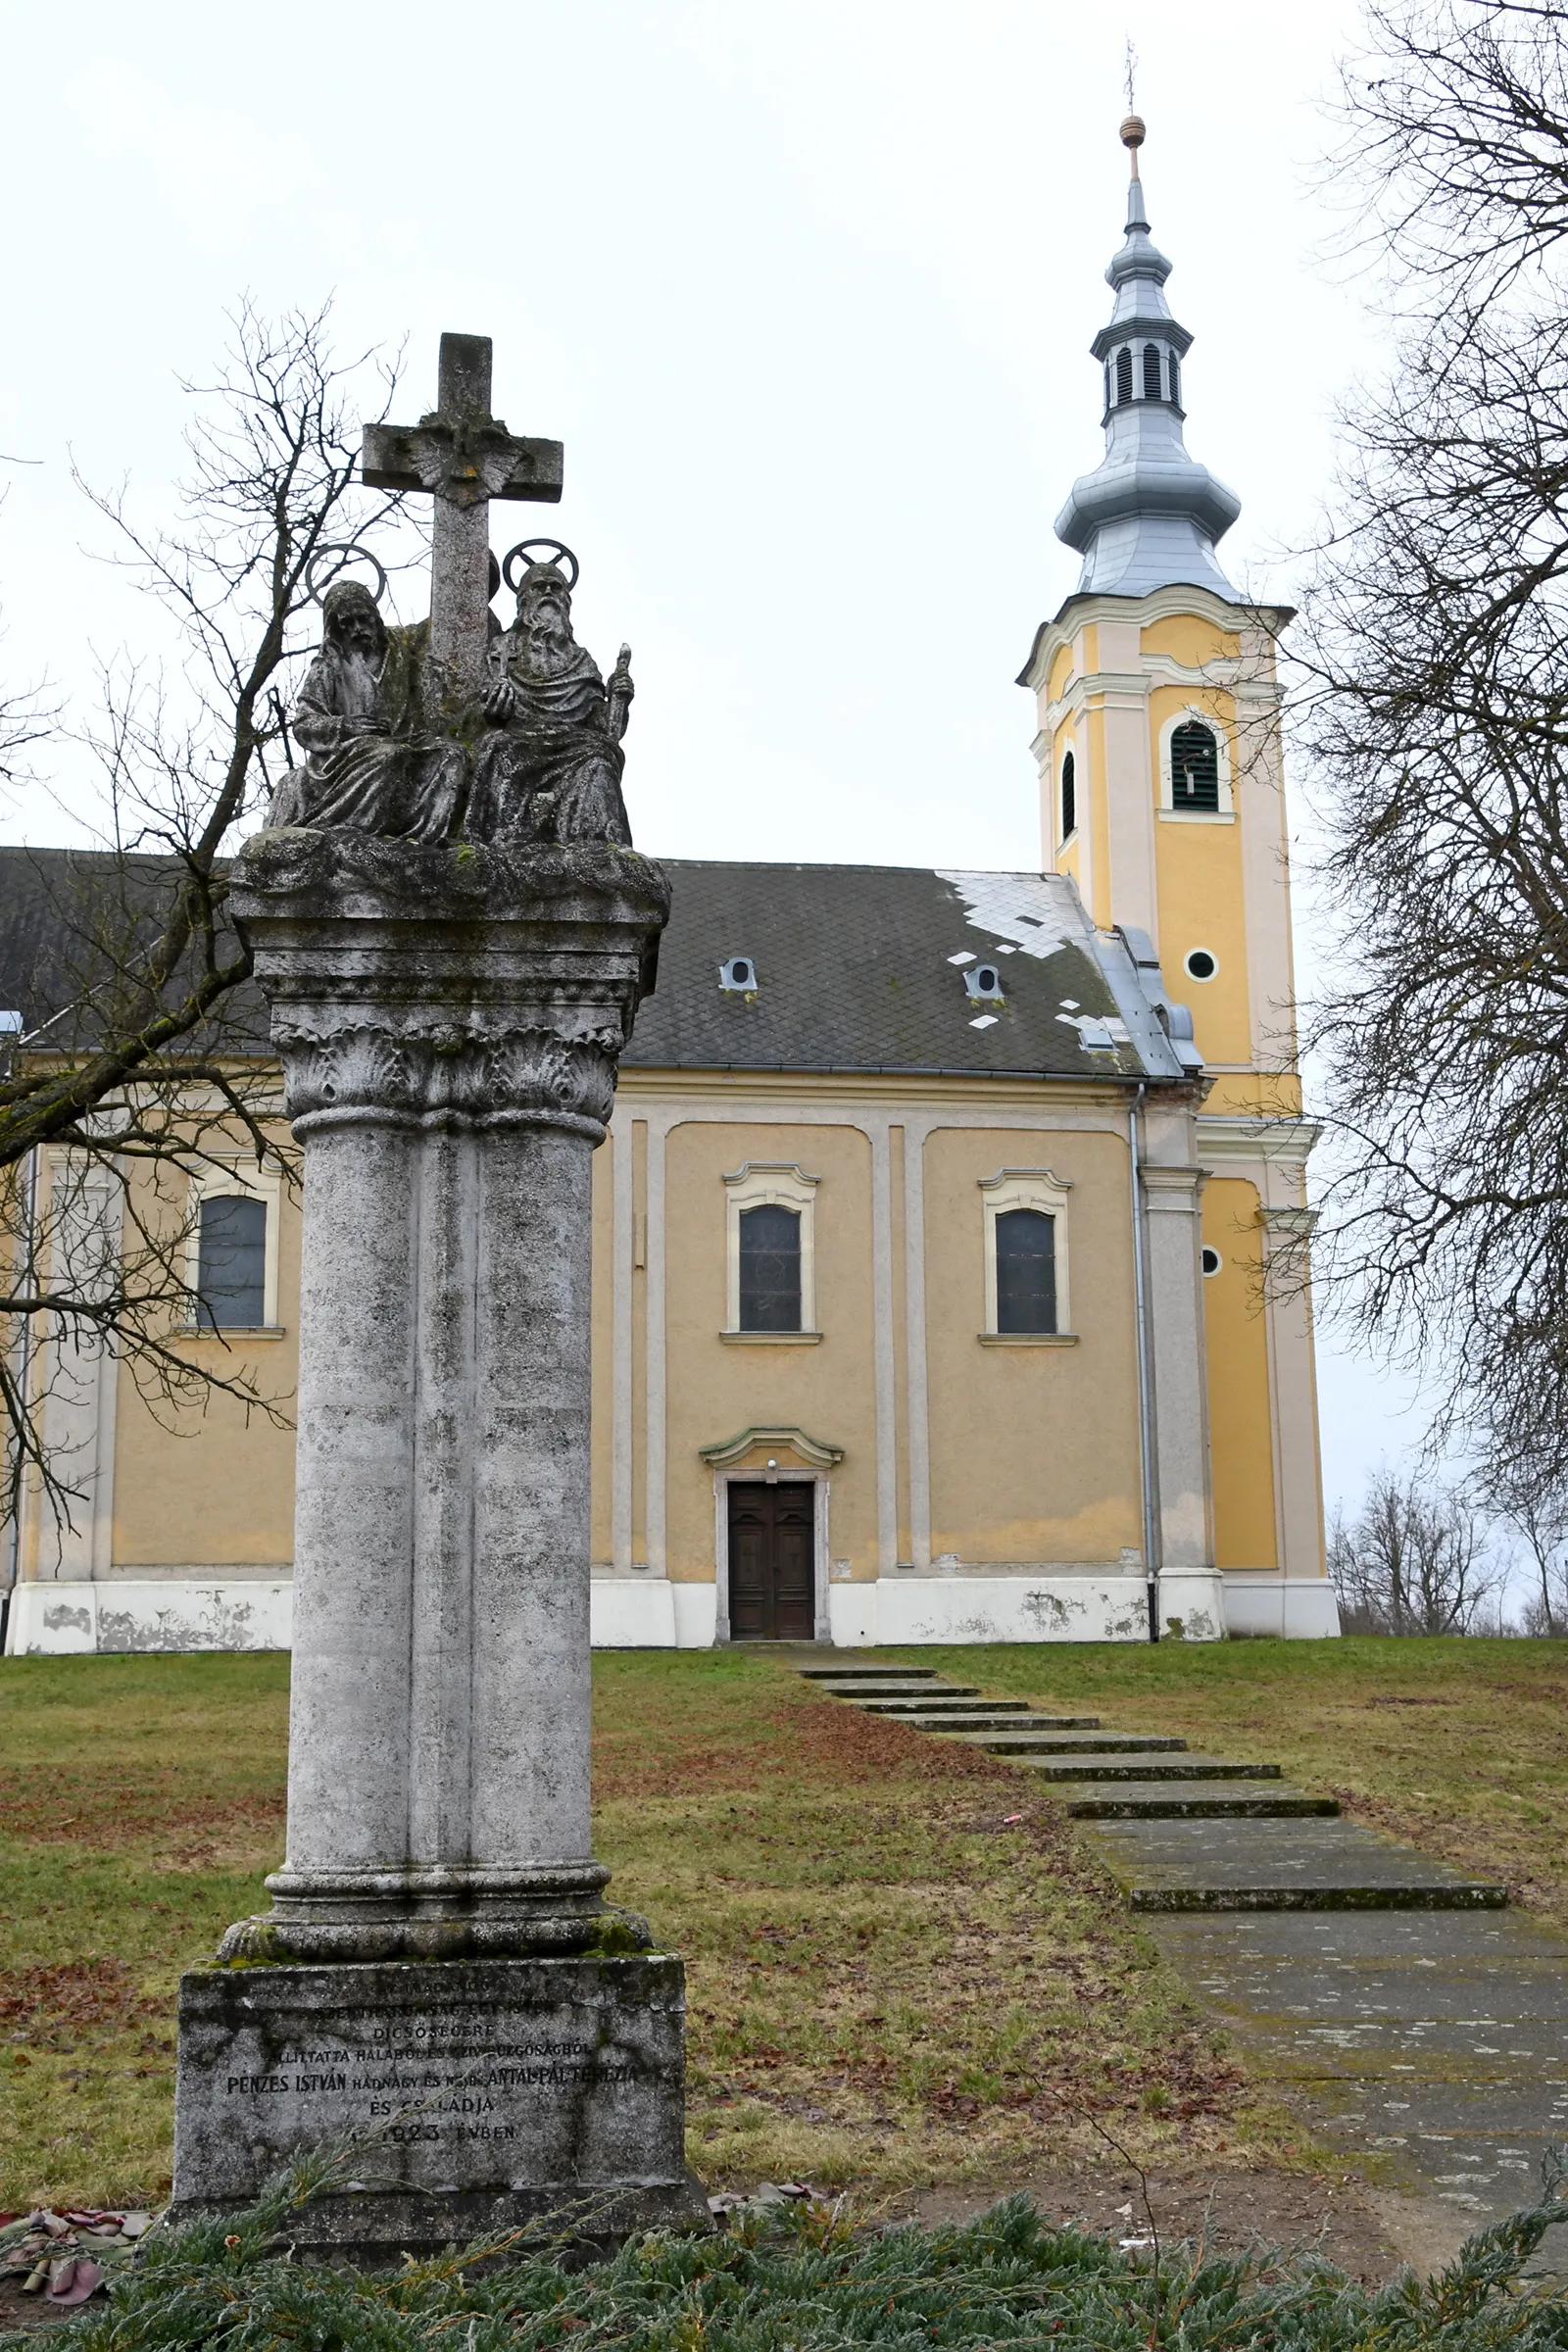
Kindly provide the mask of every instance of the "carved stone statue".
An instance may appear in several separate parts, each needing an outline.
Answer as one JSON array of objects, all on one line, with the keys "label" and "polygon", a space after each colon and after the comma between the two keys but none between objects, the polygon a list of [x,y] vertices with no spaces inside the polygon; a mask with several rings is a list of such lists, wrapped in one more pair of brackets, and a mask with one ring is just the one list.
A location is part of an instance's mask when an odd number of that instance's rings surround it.
[{"label": "carved stone statue", "polygon": [[294,712],[293,733],[307,755],[305,764],[290,771],[275,794],[268,825],[353,830],[419,842],[435,842],[453,835],[462,817],[466,763],[461,746],[451,738],[426,736],[419,727],[421,629],[388,631],[370,592],[357,580],[338,580],[324,593],[322,645],[307,675]]},{"label": "carved stone statue", "polygon": [[518,581],[514,623],[489,645],[490,685],[483,704],[488,724],[475,743],[466,834],[471,839],[499,846],[590,840],[628,844],[631,838],[621,792],[624,759],[620,746],[634,690],[625,646],[608,682],[572,634],[570,581],[554,561],[530,564]]}]

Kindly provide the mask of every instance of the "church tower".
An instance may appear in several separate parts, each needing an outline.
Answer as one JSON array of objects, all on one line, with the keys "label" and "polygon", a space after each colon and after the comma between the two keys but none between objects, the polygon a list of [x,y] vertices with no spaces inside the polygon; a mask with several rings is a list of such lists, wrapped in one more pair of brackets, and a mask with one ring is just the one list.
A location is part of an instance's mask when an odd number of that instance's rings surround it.
[{"label": "church tower", "polygon": [[1070,875],[1096,926],[1121,934],[1152,982],[1162,981],[1178,1030],[1190,1023],[1209,1086],[1198,1121],[1203,1186],[1202,1250],[1214,1537],[1236,1622],[1255,1578],[1263,1615],[1279,1605],[1274,1631],[1316,1631],[1292,1619],[1322,1606],[1322,1516],[1309,1307],[1300,1269],[1311,1216],[1305,1205],[1304,1161],[1317,1131],[1302,1119],[1294,1014],[1288,856],[1275,655],[1290,610],[1250,602],[1225,574],[1216,548],[1241,512],[1238,497],[1186,450],[1183,371],[1193,337],[1171,315],[1164,291],[1173,267],[1152,242],[1138,160],[1146,125],[1134,115],[1120,128],[1132,164],[1124,241],[1107,268],[1112,316],[1091,346],[1102,372],[1105,449],[1101,465],[1074,483],[1054,528],[1084,559],[1076,592],[1039,632],[1020,681],[1036,693],[1044,870]]}]

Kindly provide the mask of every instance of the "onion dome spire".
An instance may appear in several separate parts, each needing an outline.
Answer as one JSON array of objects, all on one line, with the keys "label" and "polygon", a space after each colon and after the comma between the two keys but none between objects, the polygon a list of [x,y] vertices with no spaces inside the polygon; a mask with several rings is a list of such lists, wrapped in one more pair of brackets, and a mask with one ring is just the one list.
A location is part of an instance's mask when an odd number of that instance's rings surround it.
[{"label": "onion dome spire", "polygon": [[1124,243],[1104,273],[1114,292],[1112,318],[1090,347],[1103,368],[1105,456],[1096,470],[1077,479],[1055,524],[1056,535],[1085,557],[1078,592],[1142,596],[1171,583],[1202,586],[1234,603],[1241,599],[1216,563],[1215,544],[1241,513],[1237,496],[1188,455],[1183,438],[1180,370],[1193,337],[1169,314],[1163,288],[1173,267],[1151,240],[1137,153],[1145,138],[1145,122],[1130,113],[1119,133],[1132,162]]}]

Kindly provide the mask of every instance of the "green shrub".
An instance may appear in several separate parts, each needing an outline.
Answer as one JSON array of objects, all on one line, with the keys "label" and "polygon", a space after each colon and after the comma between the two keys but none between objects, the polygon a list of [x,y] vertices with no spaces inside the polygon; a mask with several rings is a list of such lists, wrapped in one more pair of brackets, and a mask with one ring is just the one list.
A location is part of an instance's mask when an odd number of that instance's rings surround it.
[{"label": "green shrub", "polygon": [[327,2159],[300,2165],[242,2219],[204,2223],[149,2239],[106,2304],[86,2309],[50,2337],[59,2352],[1481,2352],[1568,2348],[1568,2300],[1522,2285],[1521,2272],[1548,2227],[1568,2221],[1561,2165],[1552,2159],[1540,2205],[1471,2238],[1454,2266],[1428,2283],[1409,2277],[1367,2290],[1313,2257],[1261,2265],[1182,2248],[1159,2259],[1045,2223],[1025,2197],[1010,2198],[971,2225],[856,2231],[825,2206],[796,2206],[709,2237],[644,2236],[596,2267],[572,2268],[554,2257],[497,2260],[497,2245],[468,2247],[381,2276],[294,2262],[286,2254],[290,2213],[333,2177]]}]

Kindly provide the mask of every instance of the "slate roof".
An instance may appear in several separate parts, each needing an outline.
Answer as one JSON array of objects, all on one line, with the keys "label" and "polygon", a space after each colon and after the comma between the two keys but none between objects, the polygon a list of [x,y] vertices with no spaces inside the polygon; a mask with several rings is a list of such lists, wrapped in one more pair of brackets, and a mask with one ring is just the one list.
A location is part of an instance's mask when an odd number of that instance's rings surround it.
[{"label": "slate roof", "polygon": [[[1121,941],[1098,937],[1065,876],[906,867],[662,860],[673,881],[673,907],[661,947],[657,991],[641,1007],[625,1062],[639,1067],[972,1074],[1004,1076],[1178,1078],[1182,1070]],[[1004,1002],[981,1003],[965,993],[963,971],[990,962],[1003,974]],[[739,956],[753,959],[759,986],[750,996],[720,988],[719,965]]]},{"label": "slate roof", "polygon": [[[636,1067],[1178,1080],[1183,1066],[1153,1007],[1160,995],[1157,968],[1140,971],[1121,937],[1097,934],[1065,877],[887,866],[662,860],[673,881],[673,913],[661,945],[657,992],[642,1005],[624,1061]],[[20,1010],[30,1033],[80,998],[91,968],[94,922],[104,919],[118,938],[163,896],[171,861],[152,858],[118,860],[100,853],[0,849],[0,1007]],[[965,993],[963,971],[992,962],[1004,982],[1002,1003],[977,1001]],[[754,960],[759,986],[747,995],[720,989],[719,964],[741,955]],[[88,1023],[69,1012],[37,1042],[67,1049],[87,1042]],[[266,1010],[249,988],[230,1008],[261,1041]]]},{"label": "slate roof", "polygon": [[[114,988],[113,974],[130,967],[138,949],[150,946],[161,930],[176,861],[166,857],[50,849],[0,848],[0,1009],[22,1012],[24,1038],[41,1048],[70,1052],[94,1043],[93,984]],[[257,989],[236,990],[224,1007],[224,1049],[239,1050],[247,1033],[260,1045],[266,1040],[266,1009]]]}]

